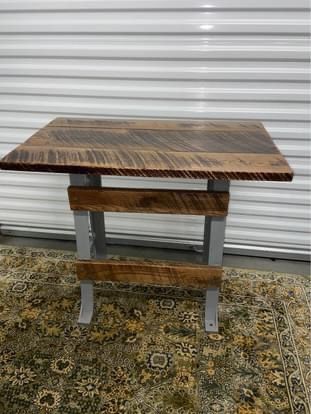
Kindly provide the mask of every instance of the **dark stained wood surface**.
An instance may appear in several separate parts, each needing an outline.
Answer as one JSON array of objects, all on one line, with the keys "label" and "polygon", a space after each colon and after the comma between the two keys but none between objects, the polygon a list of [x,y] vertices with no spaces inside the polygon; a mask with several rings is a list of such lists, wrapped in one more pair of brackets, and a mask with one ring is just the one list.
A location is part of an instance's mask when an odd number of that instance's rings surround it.
[{"label": "dark stained wood surface", "polygon": [[172,286],[177,286],[201,288],[214,287],[220,287],[222,278],[222,268],[218,266],[198,265],[194,264],[167,262],[156,261],[128,260],[121,261],[115,260],[77,260],[77,276],[79,280],[88,279],[95,280],[124,282],[154,284]]},{"label": "dark stained wood surface", "polygon": [[111,188],[97,187],[87,187],[69,186],[68,191],[70,206],[72,210],[93,211],[118,212],[128,212],[166,214],[182,214],[212,216],[227,216],[229,197],[229,192],[216,192],[180,190],[160,190],[138,189]]},{"label": "dark stained wood surface", "polygon": [[128,176],[201,178],[213,179],[264,180],[291,181],[293,172],[261,123],[257,122],[195,121],[139,120],[107,120],[64,118],[57,118],[40,130],[29,139],[6,156],[0,162],[0,168],[10,170],[41,171]]}]

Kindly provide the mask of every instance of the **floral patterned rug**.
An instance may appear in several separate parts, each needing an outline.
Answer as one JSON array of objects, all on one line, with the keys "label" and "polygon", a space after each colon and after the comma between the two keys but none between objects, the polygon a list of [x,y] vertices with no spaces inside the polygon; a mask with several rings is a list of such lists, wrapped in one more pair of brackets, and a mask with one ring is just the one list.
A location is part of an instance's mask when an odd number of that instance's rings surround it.
[{"label": "floral patterned rug", "polygon": [[203,329],[204,291],[106,283],[96,284],[96,315],[90,328],[80,327],[76,323],[79,310],[79,287],[75,278],[74,255],[68,252],[0,246],[0,414],[89,414],[123,413],[136,414],[198,414],[235,413],[240,414],[309,413],[307,388],[310,383],[309,315],[307,294],[308,280],[302,276],[232,269],[227,269],[222,291],[220,311],[220,333],[207,335]]}]

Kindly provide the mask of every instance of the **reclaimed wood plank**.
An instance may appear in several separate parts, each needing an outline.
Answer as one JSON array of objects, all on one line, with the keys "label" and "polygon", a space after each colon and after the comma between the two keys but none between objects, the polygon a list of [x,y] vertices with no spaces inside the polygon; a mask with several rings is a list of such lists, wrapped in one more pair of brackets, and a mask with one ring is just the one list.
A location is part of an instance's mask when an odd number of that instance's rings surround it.
[{"label": "reclaimed wood plank", "polygon": [[57,118],[35,134],[23,144],[19,146],[0,161],[0,169],[11,170],[53,172],[153,177],[172,177],[233,180],[261,180],[290,181],[293,177],[293,172],[286,161],[273,142],[263,125],[257,122],[186,121],[136,120],[107,120],[64,118]]},{"label": "reclaimed wood plank", "polygon": [[168,154],[152,151],[103,151],[95,149],[81,149],[75,152],[70,149],[47,147],[43,148],[34,146],[30,148],[21,148],[5,157],[0,163],[0,168],[8,170],[14,170],[71,173],[111,175],[120,176],[165,177],[231,180],[257,180],[290,181],[293,175],[291,170],[282,155],[260,154],[247,154],[247,159],[241,154],[187,153],[177,152]]},{"label": "reclaimed wood plank", "polygon": [[57,148],[94,149],[103,149],[104,142],[104,150],[125,151],[156,151],[164,153],[179,152],[187,152],[234,153],[279,154],[279,151],[271,139],[263,139],[263,132],[259,130],[250,132],[237,131],[212,131],[207,134],[204,130],[187,131],[159,130],[141,130],[82,128],[71,128],[67,129],[55,128],[46,128],[43,132],[40,131],[33,135],[27,143],[27,147],[31,150],[32,146],[38,147],[46,145]]},{"label": "reclaimed wood plank", "polygon": [[77,268],[77,276],[79,280],[84,280],[88,279],[95,280],[121,282],[142,283],[171,286],[192,287],[196,288],[219,287],[221,283],[222,275],[222,267],[181,263],[154,261],[130,260],[111,260],[79,260],[76,262]]},{"label": "reclaimed wood plank", "polygon": [[46,127],[86,128],[113,129],[111,128],[122,129],[133,129],[156,130],[171,130],[175,131],[180,130],[203,130],[213,131],[218,130],[222,131],[243,130],[262,130],[263,126],[261,122],[255,121],[221,121],[217,120],[213,121],[191,120],[176,120],[154,119],[107,119],[85,118],[70,118],[58,117],[51,121]]},{"label": "reclaimed wood plank", "polygon": [[212,216],[227,216],[229,197],[229,192],[215,192],[183,190],[171,190],[135,189],[92,187],[87,187],[69,186],[68,191],[70,206],[72,210],[93,211],[116,212],[152,213],[161,214],[182,214]]}]

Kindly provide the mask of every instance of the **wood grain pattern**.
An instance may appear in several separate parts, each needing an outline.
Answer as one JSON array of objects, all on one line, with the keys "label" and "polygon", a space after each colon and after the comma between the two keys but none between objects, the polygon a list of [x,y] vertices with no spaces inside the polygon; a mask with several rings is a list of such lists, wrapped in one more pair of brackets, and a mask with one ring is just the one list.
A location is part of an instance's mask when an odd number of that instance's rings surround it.
[{"label": "wood grain pattern", "polygon": [[122,151],[126,149],[128,151],[151,151],[167,153],[174,152],[208,152],[215,153],[219,152],[232,153],[238,153],[277,154],[278,150],[271,140],[263,140],[262,132],[260,130],[252,132],[250,136],[246,132],[240,131],[210,131],[207,135],[198,130],[193,131],[189,130],[182,131],[178,130],[148,130],[102,129],[93,128],[89,129],[83,128],[70,128],[66,130],[59,128],[47,128],[42,132],[36,133],[27,144],[29,147],[34,146],[39,147],[48,143],[49,147],[64,148],[99,149],[103,149],[103,141],[105,150]]},{"label": "wood grain pattern", "polygon": [[229,197],[229,192],[216,192],[180,190],[158,190],[90,187],[69,186],[68,191],[70,206],[72,210],[93,211],[118,212],[153,213],[160,214],[182,214],[212,216],[227,216]]},{"label": "wood grain pattern", "polygon": [[262,130],[262,123],[255,121],[245,121],[241,122],[231,121],[217,121],[188,120],[144,119],[111,119],[77,118],[63,118],[59,117],[51,121],[47,126],[52,127],[88,128],[113,129],[124,129],[167,130],[202,130],[210,130],[231,131],[236,129],[240,131],[244,129],[249,130]]},{"label": "wood grain pattern", "polygon": [[77,275],[79,280],[89,279],[94,280],[124,282],[141,283],[174,286],[193,287],[197,288],[220,287],[222,276],[222,268],[217,266],[198,265],[192,264],[155,261],[127,260],[122,261],[112,260],[77,260]]},{"label": "wood grain pattern", "polygon": [[135,121],[57,118],[10,153],[0,161],[0,168],[11,170],[40,171],[129,176],[198,178],[211,179],[265,180],[290,181],[294,174],[262,125],[257,122],[223,122],[140,120]]}]

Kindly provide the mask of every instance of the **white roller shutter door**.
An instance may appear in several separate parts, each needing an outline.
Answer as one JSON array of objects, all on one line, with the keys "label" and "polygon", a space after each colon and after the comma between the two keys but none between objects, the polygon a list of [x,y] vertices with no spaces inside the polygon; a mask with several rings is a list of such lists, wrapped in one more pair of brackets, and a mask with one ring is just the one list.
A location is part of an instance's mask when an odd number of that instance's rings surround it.
[{"label": "white roller shutter door", "polygon": [[[230,213],[226,234],[226,246],[230,251],[267,252],[277,257],[292,256],[303,259],[309,250],[310,158],[309,93],[309,3],[305,0],[270,0],[233,2],[229,0],[165,0],[56,0],[52,1],[0,0],[0,157],[56,116],[224,119],[241,120],[252,119],[261,120],[294,169],[295,177],[292,183],[232,182]],[[3,233],[20,230],[61,236],[72,234],[73,222],[66,198],[67,175],[0,172],[0,229]],[[202,217],[107,214],[107,228],[110,236],[198,245],[202,240]],[[104,178],[105,185],[152,187],[205,188],[205,181],[125,178]]]}]

